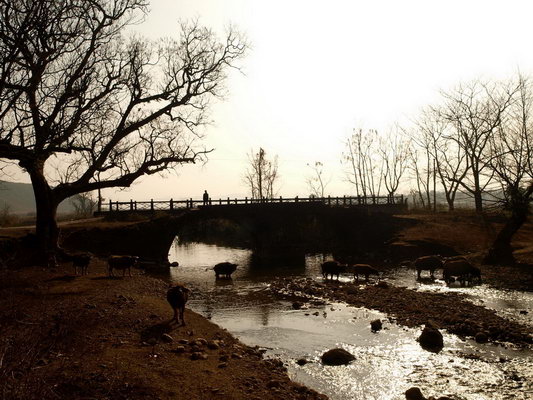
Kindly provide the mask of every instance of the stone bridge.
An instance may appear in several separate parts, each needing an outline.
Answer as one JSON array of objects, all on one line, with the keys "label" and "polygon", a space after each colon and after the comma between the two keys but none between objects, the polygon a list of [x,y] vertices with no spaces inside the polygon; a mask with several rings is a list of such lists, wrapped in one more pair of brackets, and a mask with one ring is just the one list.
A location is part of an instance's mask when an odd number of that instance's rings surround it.
[{"label": "stone bridge", "polygon": [[[351,248],[368,247],[369,242],[382,243],[390,238],[398,224],[398,219],[392,215],[404,212],[407,208],[405,203],[365,204],[351,205],[335,200],[336,206],[320,201],[282,201],[280,202],[236,204],[219,204],[215,206],[201,206],[193,208],[177,208],[166,210],[152,210],[149,220],[116,228],[87,229],[71,232],[62,240],[65,247],[89,251],[98,255],[121,254],[138,255],[146,262],[162,265],[168,264],[168,252],[176,236],[188,240],[201,240],[249,248],[259,257],[267,259],[301,257],[307,252],[320,252]],[[131,213],[138,214],[139,210],[132,209],[130,213],[124,211],[107,213],[123,217]]]}]

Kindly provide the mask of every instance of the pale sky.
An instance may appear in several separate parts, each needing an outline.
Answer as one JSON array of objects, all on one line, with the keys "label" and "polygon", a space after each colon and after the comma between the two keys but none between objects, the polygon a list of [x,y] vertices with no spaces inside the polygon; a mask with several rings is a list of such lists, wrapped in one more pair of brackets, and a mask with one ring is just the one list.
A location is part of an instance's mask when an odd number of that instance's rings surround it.
[{"label": "pale sky", "polygon": [[227,84],[228,95],[225,101],[214,104],[212,112],[213,125],[206,129],[205,146],[217,149],[210,155],[207,165],[185,165],[167,178],[144,177],[128,190],[116,193],[108,189],[103,196],[116,200],[137,199],[200,198],[204,188],[215,198],[249,195],[242,179],[250,151],[263,147],[269,155],[279,155],[280,195],[289,196],[310,194],[305,181],[311,170],[305,164],[321,161],[332,180],[327,190],[334,196],[353,193],[343,174],[340,161],[344,141],[353,128],[362,126],[384,130],[396,122],[414,117],[420,108],[436,100],[439,89],[447,89],[460,82],[478,78],[510,78],[518,69],[527,74],[533,72],[533,32],[531,25],[533,2],[514,0],[499,1],[475,0],[450,1],[414,0],[335,1],[291,0],[151,0],[151,11],[142,25],[135,27],[136,31],[151,38],[178,35],[178,20],[193,18],[221,33],[230,22],[238,27],[249,39],[252,49],[242,63],[243,74],[233,72]]}]

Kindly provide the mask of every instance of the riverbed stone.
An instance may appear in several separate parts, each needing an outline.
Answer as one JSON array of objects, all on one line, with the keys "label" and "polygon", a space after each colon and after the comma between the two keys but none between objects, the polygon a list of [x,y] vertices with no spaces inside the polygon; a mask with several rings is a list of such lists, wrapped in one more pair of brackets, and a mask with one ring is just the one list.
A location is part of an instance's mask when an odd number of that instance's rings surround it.
[{"label": "riverbed stone", "polygon": [[477,332],[475,336],[475,341],[478,343],[487,343],[488,339],[488,337],[486,333],[484,332]]},{"label": "riverbed stone", "polygon": [[303,303],[296,301],[292,303],[292,307],[294,310],[298,310],[302,308],[303,307]]},{"label": "riverbed stone", "polygon": [[174,341],[173,337],[170,335],[166,333],[163,333],[161,337],[162,341],[166,343],[170,343]]},{"label": "riverbed stone", "polygon": [[421,391],[418,387],[412,387],[405,392],[405,396],[406,400],[427,400],[423,395]]},{"label": "riverbed stone", "polygon": [[380,319],[376,319],[376,320],[371,321],[370,326],[371,326],[371,330],[372,332],[376,332],[382,329],[382,322]]},{"label": "riverbed stone", "polygon": [[434,352],[440,352],[443,347],[443,337],[439,330],[431,323],[427,323],[424,328],[418,340],[422,348],[429,351]]},{"label": "riverbed stone", "polygon": [[356,358],[352,354],[345,350],[341,348],[334,348],[336,349],[331,349],[324,353],[321,357],[322,363],[326,365],[330,365],[334,366],[341,365],[347,365]]}]

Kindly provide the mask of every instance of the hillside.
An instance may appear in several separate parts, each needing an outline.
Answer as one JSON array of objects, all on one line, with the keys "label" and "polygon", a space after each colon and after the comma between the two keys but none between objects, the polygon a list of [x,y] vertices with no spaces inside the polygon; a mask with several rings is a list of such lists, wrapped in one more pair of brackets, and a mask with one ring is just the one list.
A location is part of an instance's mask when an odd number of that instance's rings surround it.
[{"label": "hillside", "polygon": [[[0,181],[0,210],[3,210],[7,205],[9,208],[9,212],[15,214],[30,214],[35,212],[35,200],[31,184],[2,181]],[[74,211],[74,209],[70,201],[66,200],[60,204],[58,211],[60,213],[70,213]]]}]

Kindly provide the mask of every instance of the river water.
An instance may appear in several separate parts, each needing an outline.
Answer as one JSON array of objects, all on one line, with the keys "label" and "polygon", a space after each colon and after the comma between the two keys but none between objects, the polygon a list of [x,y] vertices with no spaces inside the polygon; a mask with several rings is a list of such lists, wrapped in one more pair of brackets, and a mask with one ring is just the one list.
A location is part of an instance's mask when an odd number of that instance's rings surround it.
[{"label": "river water", "polygon": [[[453,395],[457,398],[469,400],[533,399],[533,351],[487,344],[481,345],[472,340],[462,340],[453,335],[444,334],[444,350],[437,354],[424,351],[416,341],[421,330],[398,326],[378,311],[319,301],[307,309],[293,310],[290,302],[274,297],[268,289],[269,282],[276,277],[308,277],[321,280],[320,267],[323,257],[310,255],[305,258],[305,266],[256,266],[249,250],[196,243],[180,244],[176,243],[170,250],[169,261],[179,261],[180,267],[171,268],[170,279],[174,282],[183,282],[193,289],[193,295],[187,306],[229,331],[246,344],[266,348],[266,356],[277,357],[285,363],[291,378],[335,399],[387,400],[406,398],[403,394],[408,387],[419,386],[426,396]],[[491,289],[483,285],[472,288],[448,288],[440,281],[425,285],[416,282],[414,271],[408,268],[399,268],[385,274],[385,280],[392,284],[431,291],[458,291],[466,293],[471,301],[494,309],[503,316],[514,319],[533,327],[533,295],[529,293]],[[321,353],[333,347],[343,347],[357,358],[348,366],[333,367],[322,365],[319,361]],[[230,280],[216,280],[211,267],[225,260],[240,265]],[[384,320],[384,330],[372,334],[369,323],[378,318]],[[295,361],[301,357],[313,362],[300,367]]]}]

